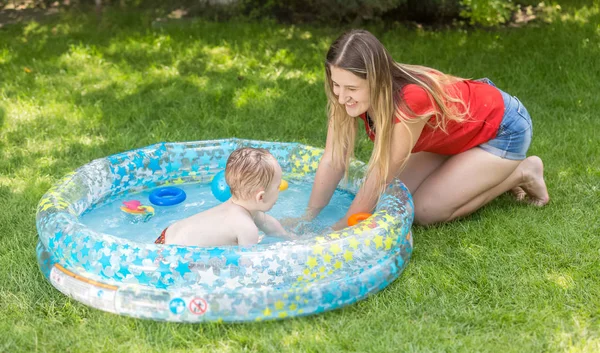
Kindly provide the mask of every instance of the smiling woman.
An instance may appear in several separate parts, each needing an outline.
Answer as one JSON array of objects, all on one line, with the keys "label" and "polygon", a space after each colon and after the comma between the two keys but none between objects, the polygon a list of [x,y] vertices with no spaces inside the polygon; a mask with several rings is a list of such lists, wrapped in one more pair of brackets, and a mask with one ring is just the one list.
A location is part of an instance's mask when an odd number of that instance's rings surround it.
[{"label": "smiling woman", "polygon": [[331,46],[327,54],[325,67],[326,81],[325,87],[329,105],[329,122],[325,152],[317,170],[310,201],[303,219],[313,219],[329,201],[336,186],[347,171],[354,150],[357,117],[364,121],[367,134],[374,143],[373,151],[367,167],[367,176],[354,201],[343,218],[336,223],[334,229],[344,228],[350,216],[362,212],[371,213],[387,184],[398,177],[405,182],[415,199],[415,222],[425,225],[452,220],[470,214],[506,191],[512,191],[519,200],[526,200],[537,206],[545,205],[549,200],[543,175],[543,163],[539,157],[525,157],[532,139],[532,124],[530,116],[520,100],[500,90],[488,79],[470,80],[445,74],[432,68],[396,63],[376,36],[364,30],[352,30],[340,36]]}]

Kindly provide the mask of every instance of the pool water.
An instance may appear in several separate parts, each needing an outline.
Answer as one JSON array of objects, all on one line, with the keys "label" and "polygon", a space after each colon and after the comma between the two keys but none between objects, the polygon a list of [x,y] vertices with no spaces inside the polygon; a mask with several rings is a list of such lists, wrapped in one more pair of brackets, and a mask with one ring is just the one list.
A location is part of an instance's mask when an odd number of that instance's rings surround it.
[{"label": "pool water", "polygon": [[[221,203],[212,195],[210,184],[193,184],[175,185],[184,190],[187,196],[185,201],[179,204],[171,206],[157,206],[150,203],[149,196],[153,189],[149,189],[139,193],[131,193],[106,203],[100,204],[83,214],[80,218],[80,222],[86,226],[98,232],[109,234],[122,238],[139,242],[152,243],[159,236],[163,229],[179,220],[183,219],[216,206]],[[268,213],[279,220],[301,216],[306,208],[308,203],[312,188],[312,183],[290,181],[288,189],[280,192],[278,201]],[[354,194],[344,191],[336,190],[329,204],[307,228],[313,233],[319,233],[336,222],[343,217],[354,198]],[[120,210],[123,201],[138,200],[142,205],[154,207],[155,215],[144,222]],[[267,236],[263,239],[263,243],[276,242],[282,239]]]}]

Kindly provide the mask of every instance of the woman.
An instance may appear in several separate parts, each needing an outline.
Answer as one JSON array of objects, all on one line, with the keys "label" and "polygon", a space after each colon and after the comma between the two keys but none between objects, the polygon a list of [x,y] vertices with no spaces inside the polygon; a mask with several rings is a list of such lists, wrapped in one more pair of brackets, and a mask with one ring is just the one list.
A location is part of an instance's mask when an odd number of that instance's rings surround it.
[{"label": "woman", "polygon": [[325,87],[328,99],[329,121],[325,152],[318,167],[308,207],[302,219],[311,220],[328,204],[336,187],[346,171],[353,153],[356,134],[356,118],[363,119],[367,133],[375,144],[367,169],[367,177],[346,214],[333,228],[338,229],[344,228],[350,215],[360,212],[372,212],[387,183],[397,177],[404,182],[413,195],[416,223],[424,225],[449,221],[470,214],[506,191],[511,190],[518,200],[525,200],[537,206],[545,205],[549,199],[543,175],[543,162],[536,156],[525,158],[532,137],[531,118],[519,100],[498,89],[487,79],[476,81],[454,77],[426,67],[401,64],[393,61],[386,49],[372,33],[362,30],[353,30],[340,36],[329,49],[325,65],[327,79]]}]

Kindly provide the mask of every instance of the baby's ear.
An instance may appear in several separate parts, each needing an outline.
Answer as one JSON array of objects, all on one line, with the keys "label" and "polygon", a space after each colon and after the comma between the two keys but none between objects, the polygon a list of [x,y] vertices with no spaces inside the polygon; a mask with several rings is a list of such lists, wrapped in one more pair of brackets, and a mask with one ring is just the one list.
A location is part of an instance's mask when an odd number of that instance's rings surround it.
[{"label": "baby's ear", "polygon": [[255,196],[255,200],[258,204],[258,202],[262,202],[264,198],[265,191],[264,190],[260,190],[262,191],[257,192]]}]

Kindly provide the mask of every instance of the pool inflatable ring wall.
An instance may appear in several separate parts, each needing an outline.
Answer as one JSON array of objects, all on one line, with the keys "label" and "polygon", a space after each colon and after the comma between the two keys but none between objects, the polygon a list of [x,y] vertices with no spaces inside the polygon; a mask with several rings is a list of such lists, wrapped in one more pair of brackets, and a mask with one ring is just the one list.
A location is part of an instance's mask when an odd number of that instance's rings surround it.
[{"label": "pool inflatable ring wall", "polygon": [[[269,149],[282,166],[286,180],[311,183],[323,150],[299,144],[228,139],[222,140],[175,143],[161,143],[95,160],[68,175],[45,194],[38,205],[36,224],[39,236],[37,255],[41,271],[59,291],[85,304],[109,312],[133,317],[183,322],[226,321],[247,321],[282,318],[319,313],[351,304],[385,287],[399,276],[409,260],[412,250],[411,228],[414,213],[412,199],[406,187],[397,179],[388,187],[371,218],[347,229],[305,239],[244,247],[188,247],[136,242],[98,232],[83,225],[78,220],[83,213],[99,204],[145,189],[179,183],[210,183],[214,175],[224,168],[228,156],[236,148],[249,146]],[[348,181],[340,183],[339,188],[356,193],[365,172],[364,163],[353,160]]]}]

